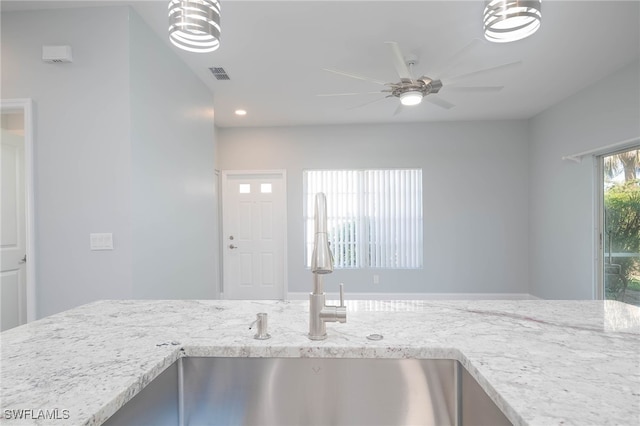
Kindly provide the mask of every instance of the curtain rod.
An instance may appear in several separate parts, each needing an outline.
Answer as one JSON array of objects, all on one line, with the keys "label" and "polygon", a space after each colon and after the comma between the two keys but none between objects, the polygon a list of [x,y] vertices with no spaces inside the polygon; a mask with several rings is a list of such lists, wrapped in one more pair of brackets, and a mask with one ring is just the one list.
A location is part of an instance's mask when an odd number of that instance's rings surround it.
[{"label": "curtain rod", "polygon": [[563,155],[562,160],[567,160],[572,161],[577,163],[581,163],[583,157],[587,155],[594,154],[603,154],[612,149],[617,148],[621,148],[630,147],[637,143],[640,144],[640,137],[635,137],[630,139],[629,139],[605,146],[589,150],[575,154],[564,156]]}]

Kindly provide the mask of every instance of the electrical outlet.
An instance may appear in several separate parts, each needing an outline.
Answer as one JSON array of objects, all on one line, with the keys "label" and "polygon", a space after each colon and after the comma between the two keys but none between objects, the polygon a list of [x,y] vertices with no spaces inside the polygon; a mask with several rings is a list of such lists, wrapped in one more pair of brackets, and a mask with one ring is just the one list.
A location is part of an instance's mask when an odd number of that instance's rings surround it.
[{"label": "electrical outlet", "polygon": [[379,275],[375,274],[373,276],[373,283],[375,284],[379,284]]}]

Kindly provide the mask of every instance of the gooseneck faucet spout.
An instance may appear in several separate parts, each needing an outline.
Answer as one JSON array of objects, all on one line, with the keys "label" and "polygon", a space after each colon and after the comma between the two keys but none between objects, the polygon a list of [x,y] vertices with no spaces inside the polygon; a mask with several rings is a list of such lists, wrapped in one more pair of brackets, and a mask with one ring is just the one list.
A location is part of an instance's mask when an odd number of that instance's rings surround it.
[{"label": "gooseneck faucet spout", "polygon": [[314,216],[315,220],[314,233],[314,245],[312,255],[311,271],[315,274],[328,274],[333,272],[333,258],[330,250],[327,231],[326,197],[324,193],[317,193],[315,199],[315,205]]},{"label": "gooseneck faucet spout", "polygon": [[310,325],[308,337],[312,340],[321,340],[326,339],[326,322],[346,322],[346,308],[344,304],[343,284],[340,284],[340,306],[327,306],[325,303],[326,298],[323,288],[323,276],[333,272],[333,258],[330,249],[327,232],[327,223],[326,198],[324,193],[317,193],[315,199],[315,230],[314,245],[312,254],[311,269],[313,276],[313,291],[310,295]]}]

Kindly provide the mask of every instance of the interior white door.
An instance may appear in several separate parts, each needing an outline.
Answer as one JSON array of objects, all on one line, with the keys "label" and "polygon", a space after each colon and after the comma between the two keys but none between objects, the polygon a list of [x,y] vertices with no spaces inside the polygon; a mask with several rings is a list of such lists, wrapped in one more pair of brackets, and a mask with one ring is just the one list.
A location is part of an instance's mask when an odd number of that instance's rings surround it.
[{"label": "interior white door", "polygon": [[286,208],[286,194],[285,175],[283,171],[267,172],[223,172],[223,190],[222,213],[223,232],[222,239],[223,263],[223,298],[228,299],[283,299],[285,288],[285,252],[286,230],[285,226]]},{"label": "interior white door", "polygon": [[1,170],[1,196],[0,263],[1,267],[0,276],[0,332],[25,323],[27,319],[26,272],[26,242],[25,189],[24,136],[1,129],[1,152],[0,156]]}]

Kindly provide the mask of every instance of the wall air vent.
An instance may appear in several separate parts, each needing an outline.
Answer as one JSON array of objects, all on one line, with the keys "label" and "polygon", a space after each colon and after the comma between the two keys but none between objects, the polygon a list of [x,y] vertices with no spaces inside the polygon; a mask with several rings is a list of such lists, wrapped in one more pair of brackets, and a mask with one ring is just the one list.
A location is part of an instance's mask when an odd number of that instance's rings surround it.
[{"label": "wall air vent", "polygon": [[209,69],[218,81],[219,80],[230,80],[230,79],[224,68],[220,67],[210,67]]}]

